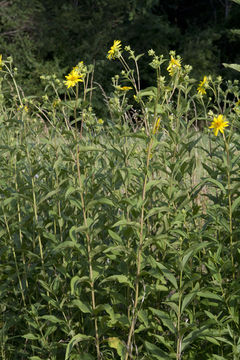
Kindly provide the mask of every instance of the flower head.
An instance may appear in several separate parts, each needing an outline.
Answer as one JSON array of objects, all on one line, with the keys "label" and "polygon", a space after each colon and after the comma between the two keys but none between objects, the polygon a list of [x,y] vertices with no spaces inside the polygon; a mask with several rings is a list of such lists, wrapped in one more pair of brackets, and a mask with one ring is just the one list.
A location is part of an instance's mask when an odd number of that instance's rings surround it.
[{"label": "flower head", "polygon": [[103,119],[99,118],[97,122],[99,123],[97,124],[103,125],[104,123]]},{"label": "flower head", "polygon": [[214,132],[214,135],[217,136],[219,130],[223,135],[224,133],[224,128],[228,126],[229,126],[227,121],[225,121],[226,118],[221,114],[216,117],[215,116],[212,122],[210,127],[208,128],[212,128]]},{"label": "flower head", "polygon": [[119,87],[119,90],[124,91],[128,91],[132,89],[132,87],[126,86],[122,86],[124,87]]},{"label": "flower head", "polygon": [[107,58],[110,60],[120,56],[121,54],[121,41],[119,40],[114,40],[114,42],[112,46],[108,52]]},{"label": "flower head", "polygon": [[175,74],[176,70],[180,69],[181,67],[181,60],[179,59],[175,59],[171,54],[171,59],[167,68],[168,73],[169,71],[170,76],[173,76]]},{"label": "flower head", "polygon": [[206,94],[206,88],[208,85],[208,80],[207,76],[204,76],[203,81],[200,81],[199,85],[197,89],[199,94],[203,95]]},{"label": "flower head", "polygon": [[2,54],[0,54],[0,70],[2,70]]},{"label": "flower head", "polygon": [[74,69],[66,76],[64,77],[68,80],[64,81],[64,82],[67,87],[67,88],[74,87],[78,82],[83,81],[81,77],[82,77],[76,69]]}]

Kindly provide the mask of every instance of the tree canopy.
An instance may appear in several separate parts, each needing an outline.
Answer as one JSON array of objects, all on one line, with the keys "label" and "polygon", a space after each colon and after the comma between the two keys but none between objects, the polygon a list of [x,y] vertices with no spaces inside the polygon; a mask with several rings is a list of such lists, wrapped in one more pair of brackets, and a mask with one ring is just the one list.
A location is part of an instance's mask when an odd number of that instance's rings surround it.
[{"label": "tree canopy", "polygon": [[[97,80],[104,82],[107,70],[111,74],[111,64],[106,58],[106,54],[114,39],[120,39],[124,45],[130,45],[138,53],[142,53],[152,48],[158,53],[166,55],[170,50],[176,50],[183,58],[185,63],[193,66],[194,75],[200,77],[204,74],[223,74],[227,72],[231,76],[230,70],[224,68],[222,63],[240,63],[239,38],[230,30],[238,27],[238,21],[240,14],[240,7],[231,0],[211,0],[207,1],[197,0],[193,2],[186,0],[174,0],[170,2],[166,0],[132,0],[127,2],[122,0],[57,0],[1,0],[0,5],[0,29],[1,33],[0,48],[3,56],[12,56],[22,78],[27,85],[27,89],[38,86],[40,74],[56,72],[62,76],[65,72],[79,61],[90,63],[95,63]],[[147,72],[142,78],[148,79]]]}]

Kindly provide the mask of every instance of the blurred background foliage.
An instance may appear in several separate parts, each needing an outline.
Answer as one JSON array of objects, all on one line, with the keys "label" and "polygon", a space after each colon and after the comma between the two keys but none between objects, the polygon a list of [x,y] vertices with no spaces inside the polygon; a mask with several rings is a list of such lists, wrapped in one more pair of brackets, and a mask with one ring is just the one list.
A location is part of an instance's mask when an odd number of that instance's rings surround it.
[{"label": "blurred background foliage", "polygon": [[[240,74],[223,67],[222,63],[240,63],[240,55],[239,38],[231,30],[239,27],[240,7],[230,0],[171,0],[131,0],[127,1],[119,0],[1,0],[0,4],[0,51],[5,59],[10,54],[14,59],[14,63],[18,69],[18,77],[26,95],[42,93],[43,87],[39,76],[55,73],[58,77],[63,79],[67,72],[80,61],[95,64],[95,81],[99,82],[105,90],[111,89],[111,76],[116,73],[116,64],[106,59],[106,55],[115,38],[121,40],[124,45],[130,45],[138,53],[145,53],[152,48],[159,54],[167,55],[170,50],[174,50],[183,57],[184,64],[189,64],[193,66],[192,76],[198,79],[205,75],[222,75],[231,78],[238,78]],[[151,74],[147,65],[149,60],[146,54],[141,60],[141,67],[143,71],[141,75],[143,87],[151,84]]]}]

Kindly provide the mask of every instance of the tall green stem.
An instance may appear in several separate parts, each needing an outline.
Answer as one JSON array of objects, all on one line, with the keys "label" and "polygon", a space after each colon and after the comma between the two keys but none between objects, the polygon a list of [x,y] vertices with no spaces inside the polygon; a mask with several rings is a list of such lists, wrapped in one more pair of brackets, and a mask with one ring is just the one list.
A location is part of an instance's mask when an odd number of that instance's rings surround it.
[{"label": "tall green stem", "polygon": [[140,227],[139,244],[137,254],[137,271],[136,275],[135,292],[135,298],[133,308],[133,312],[132,319],[128,336],[127,347],[127,351],[125,356],[125,360],[127,360],[132,351],[130,347],[137,317],[137,312],[139,293],[140,276],[141,268],[141,261],[142,249],[144,237],[143,235],[144,219],[145,204],[146,188],[148,177],[148,171],[151,152],[152,144],[152,137],[151,139],[148,146],[147,159],[146,174],[145,175],[143,188],[142,195],[142,206],[141,210]]},{"label": "tall green stem", "polygon": [[[182,342],[181,329],[181,316],[182,298],[182,284],[183,270],[181,266],[181,268],[179,280],[179,298],[178,305],[177,324],[177,349],[176,360],[181,360],[181,356],[182,350],[181,351],[182,346]],[[182,239],[180,239],[180,255],[182,251]]]},{"label": "tall green stem", "polygon": [[12,246],[12,252],[13,254],[16,271],[17,276],[19,284],[21,294],[24,306],[26,307],[26,302],[24,292],[20,275],[20,273],[18,265],[16,253],[15,251],[13,238],[12,238],[9,226],[6,215],[3,208],[4,220],[5,224],[10,241],[10,242]]},{"label": "tall green stem", "polygon": [[[146,172],[144,180],[143,188],[142,193],[142,204],[140,222],[140,229],[139,242],[137,254],[137,268],[135,288],[135,299],[134,301],[132,319],[128,336],[127,347],[127,351],[125,356],[125,360],[127,360],[129,356],[132,352],[131,348],[132,337],[134,333],[135,324],[137,319],[137,310],[138,306],[139,288],[140,281],[141,263],[142,249],[144,237],[143,233],[144,221],[145,203],[146,191],[146,187],[148,179],[148,173],[152,147],[153,139],[153,133],[152,133],[147,149],[147,155]],[[157,95],[155,100],[154,113],[154,121],[153,132],[156,127],[158,119],[157,118],[157,107],[160,95],[160,67],[157,70]]]},{"label": "tall green stem", "polygon": [[[97,354],[97,360],[101,360],[100,346],[99,337],[98,326],[97,317],[95,314],[96,305],[95,294],[94,282],[93,273],[92,261],[91,252],[91,238],[88,232],[86,232],[87,246],[88,258],[89,270],[89,274],[91,293],[92,307],[94,315],[95,337],[95,343]],[[77,167],[78,181],[80,189],[81,205],[82,203],[83,214],[84,224],[87,229],[87,218],[84,199],[83,193],[82,189],[83,189],[81,177],[81,173],[79,159],[79,144],[77,144],[76,155],[76,163]]]}]

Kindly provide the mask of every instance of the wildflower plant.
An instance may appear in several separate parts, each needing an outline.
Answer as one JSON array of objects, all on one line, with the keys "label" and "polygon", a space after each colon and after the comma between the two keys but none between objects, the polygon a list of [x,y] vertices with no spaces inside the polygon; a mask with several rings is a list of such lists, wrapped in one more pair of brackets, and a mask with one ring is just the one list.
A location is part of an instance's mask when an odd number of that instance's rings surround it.
[{"label": "wildflower plant", "polygon": [[[239,84],[208,76],[208,86],[191,78],[191,68],[172,51],[167,58],[150,50],[147,57],[152,71],[152,84],[146,88],[141,87],[140,63],[146,58],[135,54],[129,46],[123,47],[118,40],[109,51],[107,57],[120,63],[124,70],[112,78],[111,94],[104,96],[103,106],[107,106],[109,116],[103,119],[94,114],[93,67],[80,62],[72,71],[73,78],[59,79],[54,75],[43,75],[42,80],[46,86],[44,98],[25,97],[19,86],[12,59],[2,61],[0,104],[1,108],[0,125],[1,148],[0,181],[1,262],[0,267],[0,353],[2,359],[79,359],[169,359],[184,360],[196,358],[234,360],[239,358],[239,223],[240,207],[239,177],[240,129],[238,103],[240,97]],[[138,123],[128,114],[137,107]],[[200,85],[208,92],[201,97],[198,90]]]}]

